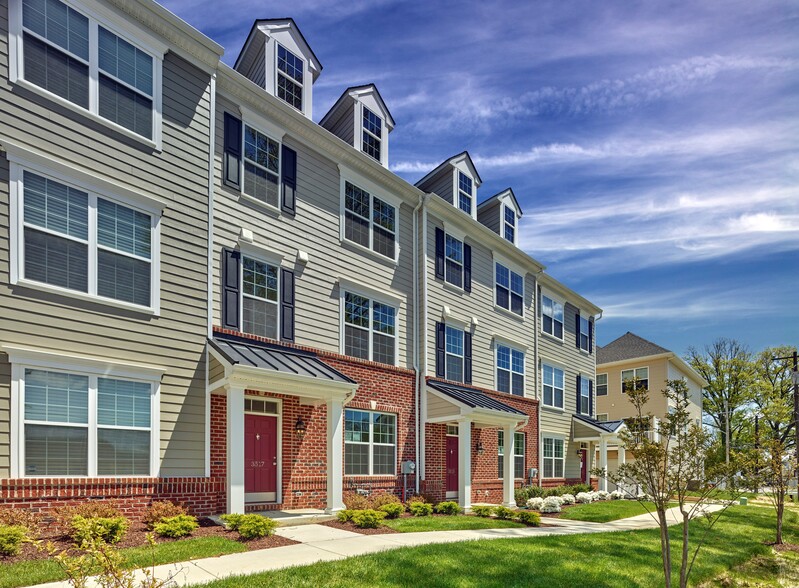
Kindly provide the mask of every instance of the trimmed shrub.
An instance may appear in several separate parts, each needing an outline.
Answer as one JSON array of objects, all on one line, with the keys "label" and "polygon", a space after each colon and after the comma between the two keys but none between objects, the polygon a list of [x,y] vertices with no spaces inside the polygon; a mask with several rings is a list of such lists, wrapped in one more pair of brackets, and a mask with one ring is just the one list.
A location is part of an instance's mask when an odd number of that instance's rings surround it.
[{"label": "trimmed shrub", "polygon": [[560,497],[556,496],[551,496],[544,499],[541,507],[539,512],[546,513],[556,513],[561,512],[561,501]]},{"label": "trimmed shrub", "polygon": [[255,514],[223,514],[220,518],[225,524],[227,528],[238,532],[241,538],[246,541],[272,535],[278,523],[272,519]]},{"label": "trimmed shrub", "polygon": [[490,517],[494,512],[494,507],[487,505],[476,505],[471,507],[471,513],[479,517]]},{"label": "trimmed shrub", "polygon": [[575,497],[576,502],[581,504],[585,504],[593,502],[593,498],[591,494],[584,492],[579,492]]},{"label": "trimmed shrub", "polygon": [[507,520],[513,519],[517,511],[507,507],[503,506],[496,506],[494,511],[495,515],[498,519]]},{"label": "trimmed shrub", "polygon": [[115,502],[111,501],[87,501],[71,505],[67,505],[55,508],[53,512],[57,525],[61,528],[68,531],[72,520],[75,516],[80,516],[84,518],[108,518],[123,517],[124,515]]},{"label": "trimmed shrub", "polygon": [[178,538],[188,536],[199,527],[196,517],[185,514],[182,514],[171,517],[164,517],[159,522],[155,523],[153,529],[158,536],[173,538]]},{"label": "trimmed shrub", "polygon": [[404,511],[404,506],[400,503],[387,503],[389,504],[384,504],[377,509],[378,510],[385,513],[387,518],[391,519],[395,519],[399,517]]},{"label": "trimmed shrub", "polygon": [[28,530],[30,534],[37,534],[39,529],[41,514],[28,509],[18,508],[0,508],[0,526],[13,527],[23,527]]},{"label": "trimmed shrub", "polygon": [[419,517],[428,516],[433,513],[433,505],[425,502],[418,502],[411,502],[408,507],[410,512],[413,516]]},{"label": "trimmed shrub", "polygon": [[539,497],[543,497],[545,490],[538,486],[524,486],[515,490],[515,498],[518,505],[525,504],[530,498]]},{"label": "trimmed shrub", "polygon": [[581,492],[591,493],[593,489],[589,484],[581,483],[579,484],[575,484],[569,487],[570,493],[575,495]]},{"label": "trimmed shrub", "polygon": [[352,492],[347,492],[342,498],[347,510],[362,510],[371,508],[371,504],[369,500],[366,496]]},{"label": "trimmed shrub", "polygon": [[390,493],[382,493],[374,496],[371,500],[371,508],[378,510],[384,505],[393,504],[402,504],[401,500],[395,495]]},{"label": "trimmed shrub", "polygon": [[362,528],[377,528],[386,516],[386,512],[370,509],[354,511],[350,521],[357,527]]},{"label": "trimmed shrub", "polygon": [[596,492],[596,496],[597,500],[604,501],[610,500],[611,496],[609,492],[600,490],[601,491]]},{"label": "trimmed shrub", "polygon": [[356,511],[354,510],[347,509],[339,511],[336,515],[339,522],[345,523],[351,521],[353,515]]},{"label": "trimmed shrub", "polygon": [[610,493],[610,496],[611,500],[619,500],[624,498],[625,494],[619,490],[615,490]]},{"label": "trimmed shrub", "polygon": [[522,523],[529,526],[539,526],[541,521],[540,515],[536,512],[530,511],[519,511],[517,515],[518,520]]},{"label": "trimmed shrub", "polygon": [[571,505],[575,504],[576,500],[574,495],[567,493],[568,494],[564,494],[560,497],[562,500],[564,505]]},{"label": "trimmed shrub", "polygon": [[142,520],[148,530],[153,530],[156,524],[166,519],[189,514],[187,508],[181,505],[176,504],[169,501],[154,501],[149,507],[145,509]]},{"label": "trimmed shrub", "polygon": [[449,515],[456,515],[461,514],[462,510],[458,503],[453,501],[444,501],[436,504],[435,510],[438,514]]},{"label": "trimmed shrub", "polygon": [[23,541],[27,536],[27,527],[20,525],[0,525],[0,555],[5,556],[14,556],[18,554]]},{"label": "trimmed shrub", "polygon": [[529,499],[526,504],[527,508],[537,511],[540,511],[544,501],[544,498],[540,497],[534,497]]},{"label": "trimmed shrub", "polygon": [[121,516],[111,517],[96,517],[88,518],[81,515],[75,515],[70,524],[72,531],[70,535],[73,540],[79,546],[91,543],[98,540],[111,544],[118,543],[124,536],[128,529],[130,523],[127,519]]}]

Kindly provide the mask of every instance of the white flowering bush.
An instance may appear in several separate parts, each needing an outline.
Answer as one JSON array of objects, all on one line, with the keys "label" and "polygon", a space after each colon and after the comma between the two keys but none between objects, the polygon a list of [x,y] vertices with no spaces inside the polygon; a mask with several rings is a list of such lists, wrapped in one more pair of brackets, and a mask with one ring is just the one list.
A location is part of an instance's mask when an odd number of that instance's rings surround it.
[{"label": "white flowering bush", "polygon": [[551,496],[544,499],[541,507],[539,512],[546,513],[556,513],[561,512],[561,502],[560,497],[555,496]]},{"label": "white flowering bush", "polygon": [[591,494],[584,492],[579,492],[575,497],[576,502],[582,504],[587,504],[593,502],[593,498]]},{"label": "white flowering bush", "polygon": [[610,499],[613,500],[619,500],[624,498],[625,494],[619,490],[615,490],[610,493]]},{"label": "white flowering bush", "polygon": [[529,509],[537,511],[540,511],[542,506],[544,502],[544,499],[540,497],[534,497],[527,500],[526,504]]},{"label": "white flowering bush", "polygon": [[602,501],[606,501],[611,499],[610,494],[610,493],[606,491],[601,490],[595,493],[597,498],[595,499]]},{"label": "white flowering bush", "polygon": [[566,493],[568,494],[564,494],[560,497],[562,500],[564,505],[571,505],[575,504],[576,500],[574,495],[570,494]]}]

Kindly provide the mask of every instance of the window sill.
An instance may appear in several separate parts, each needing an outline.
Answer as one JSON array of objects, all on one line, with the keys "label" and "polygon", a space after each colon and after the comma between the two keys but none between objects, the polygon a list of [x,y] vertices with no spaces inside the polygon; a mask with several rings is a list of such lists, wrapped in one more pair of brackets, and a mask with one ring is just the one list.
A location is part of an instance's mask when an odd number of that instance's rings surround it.
[{"label": "window sill", "polygon": [[156,307],[144,307],[137,305],[80,292],[78,292],[59,287],[24,279],[20,279],[13,283],[14,286],[32,289],[89,302],[104,306],[118,308],[145,315],[156,316],[160,316],[160,309]]},{"label": "window sill", "polygon": [[[90,110],[85,109],[22,78],[17,78],[13,83],[25,89],[41,96],[77,113],[105,126],[122,135],[138,142],[160,153],[162,149],[160,132],[156,134],[155,140],[149,139],[98,115]],[[158,114],[154,109],[153,115],[154,121]],[[156,128],[159,126],[156,121]]]},{"label": "window sill", "polygon": [[540,406],[545,410],[553,412],[562,413],[566,413],[566,412],[565,408],[548,405],[547,405],[542,402]]},{"label": "window sill", "polygon": [[514,312],[503,307],[499,306],[495,304],[494,309],[520,322],[524,322],[525,320],[524,313],[520,315]]},{"label": "window sill", "polygon": [[277,207],[260,200],[243,192],[239,192],[239,200],[273,214],[278,217],[281,215],[281,210]]},{"label": "window sill", "polygon": [[563,338],[559,338],[551,334],[547,333],[543,330],[541,333],[543,337],[561,345],[565,342]]},{"label": "window sill", "polygon": [[588,357],[592,356],[593,354],[593,353],[589,351],[582,348],[579,348],[580,353],[585,356]]},{"label": "window sill", "polygon": [[385,265],[397,268],[399,263],[397,258],[393,259],[387,257],[357,243],[341,238],[340,243],[343,247],[351,250],[357,253],[364,254]]},{"label": "window sill", "polygon": [[445,289],[450,291],[453,293],[461,295],[466,295],[467,293],[463,288],[455,285],[445,280],[440,280],[442,285]]}]

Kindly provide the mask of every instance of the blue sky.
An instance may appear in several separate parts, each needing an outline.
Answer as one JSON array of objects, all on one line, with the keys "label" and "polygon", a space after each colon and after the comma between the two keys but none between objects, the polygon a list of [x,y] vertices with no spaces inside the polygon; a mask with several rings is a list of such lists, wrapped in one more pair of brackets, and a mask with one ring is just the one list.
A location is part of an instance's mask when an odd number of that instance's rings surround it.
[{"label": "blue sky", "polygon": [[799,10],[799,4],[786,0],[635,2],[555,1],[447,2],[294,0],[290,5],[245,0],[223,3],[203,0],[167,0],[165,6],[226,47],[225,62],[232,64],[254,19],[293,16],[325,68],[314,87],[314,119],[319,120],[347,85],[375,82],[398,124],[391,136],[391,169],[413,182],[443,160],[468,148],[483,179],[480,200],[510,185],[523,205],[522,247],[548,266],[548,272],[602,307],[605,313],[596,330],[601,345],[629,330],[681,354],[689,344],[701,347],[720,336],[736,337],[756,350],[768,345],[799,344]]}]

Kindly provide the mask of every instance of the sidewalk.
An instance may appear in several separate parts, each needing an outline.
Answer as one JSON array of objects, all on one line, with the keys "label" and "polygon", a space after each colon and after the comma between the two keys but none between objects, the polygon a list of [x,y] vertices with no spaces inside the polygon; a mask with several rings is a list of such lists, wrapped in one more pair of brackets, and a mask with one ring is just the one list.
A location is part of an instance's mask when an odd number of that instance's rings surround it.
[{"label": "sidewalk", "polygon": [[[245,575],[320,562],[344,559],[348,557],[404,547],[432,544],[491,539],[528,538],[542,536],[582,534],[657,528],[657,520],[651,515],[646,514],[607,523],[596,523],[544,518],[544,523],[553,526],[543,527],[402,533],[379,535],[365,535],[317,524],[309,524],[278,528],[275,533],[301,543],[294,545],[157,566],[153,570],[158,579],[171,578],[179,586],[187,586],[204,583],[235,575]],[[39,585],[41,588],[69,588],[68,582],[55,582]],[[674,508],[668,512],[671,525],[680,522],[678,510]],[[715,510],[722,507],[710,505],[708,509]],[[98,585],[90,581],[88,586],[93,588]]]}]

